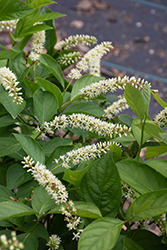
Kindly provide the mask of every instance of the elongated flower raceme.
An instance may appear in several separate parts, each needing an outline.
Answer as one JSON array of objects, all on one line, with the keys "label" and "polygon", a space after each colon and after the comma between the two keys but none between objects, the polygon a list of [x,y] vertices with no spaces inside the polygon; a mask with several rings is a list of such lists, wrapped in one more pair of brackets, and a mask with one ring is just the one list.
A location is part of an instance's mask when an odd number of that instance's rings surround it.
[{"label": "elongated flower raceme", "polygon": [[60,156],[60,158],[59,159],[55,159],[55,161],[58,165],[66,168],[70,168],[71,167],[70,164],[77,165],[81,162],[85,161],[89,161],[94,159],[99,158],[110,150],[112,145],[116,145],[120,147],[120,144],[114,142],[110,142],[108,141],[106,142],[94,144],[79,148],[78,149],[67,152],[65,155]]},{"label": "elongated flower raceme", "polygon": [[[32,50],[29,56],[32,61],[36,61],[39,60],[40,53],[41,55],[43,52],[45,40],[45,31],[43,30],[44,31],[40,31],[33,34],[32,39],[32,43],[31,48]],[[37,23],[34,25],[38,24],[42,24],[40,23]]]},{"label": "elongated flower raceme", "polygon": [[81,71],[86,72],[89,70],[90,73],[97,76],[100,76],[100,61],[103,56],[104,55],[112,49],[113,47],[111,44],[111,42],[103,42],[99,45],[87,52],[81,60],[77,63],[76,68],[71,70],[71,71],[68,75],[69,78],[74,79],[78,79],[82,76]]},{"label": "elongated flower raceme", "polygon": [[85,35],[77,35],[73,36],[70,36],[64,40],[62,41],[57,45],[59,50],[68,49],[72,47],[76,47],[77,45],[81,43],[83,44],[83,43],[89,46],[97,43],[97,39],[93,36]]},{"label": "elongated flower raceme", "polygon": [[40,130],[44,132],[46,132],[50,134],[54,134],[54,131],[58,129],[59,131],[68,127],[75,128],[79,128],[88,131],[97,133],[100,136],[108,136],[111,138],[118,136],[127,135],[131,130],[131,128],[129,128],[125,125],[123,126],[120,124],[109,123],[101,120],[92,116],[87,115],[83,114],[74,114],[70,115],[67,115],[55,116],[54,120],[49,122],[44,122]]},{"label": "elongated flower raceme", "polygon": [[31,172],[35,180],[37,180],[41,186],[45,186],[46,191],[50,194],[55,201],[56,204],[58,204],[66,202],[68,197],[68,191],[67,193],[66,188],[61,182],[61,181],[48,170],[45,165],[41,164],[38,161],[34,166],[34,162],[33,159],[28,156],[29,157],[25,157],[23,162],[22,163],[24,164],[23,168],[29,168],[28,172]]},{"label": "elongated flower raceme", "polygon": [[105,109],[104,108],[105,115],[104,113],[103,117],[110,119],[114,118],[114,116],[121,112],[121,111],[129,108],[129,105],[127,103],[125,98],[122,98],[122,96],[119,96],[120,99],[117,101],[113,102],[113,104],[109,106]]},{"label": "elongated flower raceme", "polygon": [[57,62],[61,65],[65,65],[67,66],[68,64],[72,64],[78,61],[80,58],[81,57],[79,52],[75,51],[77,52],[73,52],[66,54],[62,55],[57,58]]},{"label": "elongated flower raceme", "polygon": [[17,18],[17,20],[3,21],[0,22],[0,32],[3,31],[7,30],[11,30],[11,31],[16,28],[16,27],[18,20]]},{"label": "elongated flower raceme", "polygon": [[[127,82],[128,83],[137,88],[142,89],[148,82],[143,79],[142,81],[140,78],[136,79],[137,78],[133,77],[124,76],[123,78],[119,77],[103,80],[93,83],[92,84],[81,89],[80,92],[85,98],[86,99],[91,99],[96,97],[100,95],[101,94],[105,94],[109,92],[113,92],[117,90],[118,89],[124,90],[126,86]],[[149,86],[151,87],[151,85],[149,82]]]},{"label": "elongated flower raceme", "polygon": [[167,106],[166,108],[161,111],[161,112],[156,115],[153,121],[157,123],[160,127],[164,127],[167,123]]},{"label": "elongated flower raceme", "polygon": [[2,85],[8,92],[10,94],[8,95],[13,97],[13,102],[16,102],[16,104],[21,104],[23,102],[23,98],[20,95],[23,93],[19,92],[21,89],[21,87],[19,88],[16,86],[20,83],[17,80],[17,78],[13,72],[8,68],[4,67],[1,67],[0,70],[0,85]]},{"label": "elongated flower raceme", "polygon": [[47,169],[45,165],[41,164],[38,162],[34,165],[34,160],[29,156],[25,157],[24,156],[24,161],[21,162],[24,164],[23,168],[28,168],[27,172],[31,172],[31,173],[35,180],[37,180],[39,184],[40,185],[44,187],[49,195],[51,195],[56,204],[62,204],[60,210],[65,217],[64,220],[67,221],[67,228],[70,230],[74,230],[78,233],[75,234],[78,235],[78,239],[79,238],[81,231],[77,227],[81,221],[80,217],[74,216],[71,214],[76,212],[76,208],[75,208],[73,203],[70,199],[68,202],[68,193],[65,186],[62,183],[56,176],[52,174],[52,172]]}]

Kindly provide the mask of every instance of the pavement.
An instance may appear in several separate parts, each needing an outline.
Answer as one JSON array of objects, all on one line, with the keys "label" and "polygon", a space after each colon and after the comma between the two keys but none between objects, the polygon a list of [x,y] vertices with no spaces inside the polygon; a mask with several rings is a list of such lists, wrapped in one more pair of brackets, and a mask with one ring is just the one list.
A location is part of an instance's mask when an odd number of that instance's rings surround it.
[{"label": "pavement", "polygon": [[[167,0],[156,0],[148,1],[138,0],[137,2],[134,0],[89,0],[57,0],[57,5],[50,5],[53,11],[65,14],[67,16],[55,20],[56,26],[61,38],[62,39],[70,35],[85,34],[96,36],[98,43],[105,41],[112,41],[114,48],[111,52],[104,57],[103,61],[107,62],[103,66],[106,70],[104,74],[107,77],[122,75],[135,75],[136,77],[140,77],[151,82],[153,89],[158,89],[160,97],[165,101],[167,92]],[[152,98],[151,104],[150,113],[152,117],[162,109]],[[149,2],[152,6],[141,4],[144,2]]]}]

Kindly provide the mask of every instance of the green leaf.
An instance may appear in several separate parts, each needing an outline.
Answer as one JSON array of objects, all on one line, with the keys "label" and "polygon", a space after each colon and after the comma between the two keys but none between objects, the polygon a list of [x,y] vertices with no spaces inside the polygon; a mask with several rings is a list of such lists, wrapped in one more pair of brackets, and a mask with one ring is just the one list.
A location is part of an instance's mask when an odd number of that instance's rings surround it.
[{"label": "green leaf", "polygon": [[35,80],[37,80],[37,81],[40,85],[41,86],[47,91],[53,93],[56,98],[58,102],[59,106],[59,109],[62,105],[63,101],[63,97],[61,92],[59,88],[54,84],[42,78],[36,77]]},{"label": "green leaf", "polygon": [[81,201],[74,201],[74,205],[77,210],[76,213],[77,216],[79,216],[88,218],[97,219],[101,217],[102,217],[100,210],[94,205],[90,203]]},{"label": "green leaf", "polygon": [[14,57],[9,66],[9,68],[16,76],[19,82],[19,79],[22,73],[25,69],[25,52],[23,51],[21,52]]},{"label": "green leaf", "polygon": [[41,6],[51,4],[55,3],[55,1],[47,0],[33,0],[30,4],[31,7],[36,8],[43,7]]},{"label": "green leaf", "polygon": [[33,8],[29,6],[25,3],[19,0],[8,0],[7,2],[3,0],[0,3],[0,21],[10,20],[19,19],[25,16],[30,13],[33,9]]},{"label": "green leaf", "polygon": [[158,97],[152,90],[151,93],[154,97],[157,102],[164,108],[167,107],[167,103],[165,102],[160,98],[159,99],[159,95]]},{"label": "green leaf", "polygon": [[16,139],[12,136],[8,137],[0,137],[0,142],[1,140],[0,147],[0,157],[8,155],[13,153],[19,150],[20,150],[20,146]]},{"label": "green leaf", "polygon": [[163,175],[163,176],[167,178],[167,166],[166,168],[167,164],[167,160],[163,159],[152,159],[154,160],[149,160],[144,163],[146,164],[152,168],[156,171]]},{"label": "green leaf", "polygon": [[50,210],[55,206],[55,200],[52,199],[51,195],[48,194],[44,187],[40,186],[34,190],[33,197],[32,202],[31,200],[32,207],[39,215],[43,215],[44,214]]},{"label": "green leaf", "polygon": [[39,61],[44,65],[46,66],[59,82],[64,88],[64,80],[61,68],[60,67],[56,60],[54,59],[50,56],[46,54],[41,54],[43,55],[40,55]]},{"label": "green leaf", "polygon": [[32,179],[32,177],[30,173],[27,173],[26,169],[23,168],[23,165],[19,164],[20,163],[16,163],[12,165],[8,168],[7,175],[7,187],[10,189],[18,188],[20,185]]},{"label": "green leaf", "polygon": [[[49,69],[44,65],[40,63],[36,65],[35,70],[35,75],[36,77],[45,78],[50,78],[51,77],[51,73]],[[33,72],[30,73],[33,75]]]},{"label": "green leaf", "polygon": [[125,136],[119,137],[113,139],[113,141],[121,143],[124,147],[128,147],[131,143],[135,141],[135,137],[134,139],[133,135],[129,135]]},{"label": "green leaf", "polygon": [[146,109],[146,112],[148,112],[149,108],[150,100],[151,96],[151,92],[150,87],[148,83],[146,83],[144,87],[141,91],[141,93],[143,97]]},{"label": "green leaf", "polygon": [[79,186],[81,182],[83,177],[87,171],[87,169],[81,170],[79,170],[73,171],[69,169],[65,169],[64,176],[63,175],[63,180],[64,180],[72,184],[76,187],[78,187]]},{"label": "green leaf", "polygon": [[49,235],[47,230],[44,225],[40,223],[38,224],[34,221],[35,222],[31,222],[24,225],[24,227],[27,233],[27,231],[31,232],[31,235],[32,233],[35,237],[45,239],[47,242],[49,239]]},{"label": "green leaf", "polygon": [[19,52],[24,49],[24,48],[32,36],[33,35],[29,35],[25,37],[22,39],[23,40],[18,43],[16,43],[18,44],[11,48],[12,52],[13,51]]},{"label": "green leaf", "polygon": [[53,94],[49,92],[45,91],[45,92],[41,89],[37,89],[39,90],[35,91],[33,98],[34,104],[34,115],[37,119],[40,125],[40,126],[46,121],[50,121],[55,114],[58,108],[58,104],[57,100]]},{"label": "green leaf", "polygon": [[139,89],[138,91],[138,89],[134,87],[129,84],[126,84],[126,89],[125,87],[124,95],[128,104],[132,110],[140,119],[141,120],[143,119],[147,108],[142,94],[141,93]]},{"label": "green leaf", "polygon": [[[5,67],[7,64],[7,59],[1,60],[0,58],[0,67]],[[1,51],[0,50],[0,52],[1,52]]]},{"label": "green leaf", "polygon": [[144,229],[138,229],[136,230],[131,230],[127,232],[126,233],[128,237],[133,239],[133,240],[145,250],[166,250],[166,246],[162,244],[161,239],[163,238],[161,237],[156,235],[156,234]]},{"label": "green leaf", "polygon": [[[75,215],[87,218],[97,219],[101,217],[102,217],[100,210],[94,205],[90,203],[81,201],[74,201],[74,207],[78,210],[74,213],[73,211],[73,215]],[[49,214],[59,214],[61,213],[60,208],[62,206],[66,206],[64,205],[55,205],[55,207],[49,211]]]},{"label": "green leaf", "polygon": [[120,235],[123,237],[120,237],[120,241],[118,237],[118,239],[117,243],[115,245],[112,249],[113,250],[121,250],[119,249],[124,250],[143,250],[143,248],[136,243],[136,242],[129,238],[125,236]]},{"label": "green leaf", "polygon": [[57,137],[55,138],[54,138],[49,141],[42,147],[44,151],[46,156],[50,155],[56,147],[65,146],[63,145],[68,145],[72,144],[72,139],[68,138],[63,138]]},{"label": "green leaf", "polygon": [[37,250],[38,248],[38,242],[39,242],[36,236],[35,236],[31,233],[21,233],[23,234],[19,234],[17,237],[18,240],[24,244],[24,250]]},{"label": "green leaf", "polygon": [[[28,78],[25,78],[24,81],[25,86],[23,85],[24,90],[26,93],[28,97],[32,97],[32,93],[33,95],[35,91],[40,88],[39,84],[35,83]],[[29,95],[29,90],[31,92]],[[26,100],[27,102],[29,101],[27,100]],[[33,103],[33,100],[32,101]]]},{"label": "green leaf", "polygon": [[131,127],[132,126],[133,118],[129,117],[131,116],[125,115],[119,115],[118,118],[119,120]]},{"label": "green leaf", "polygon": [[132,219],[133,217],[133,221],[143,220],[144,219],[153,217],[167,212],[167,189],[160,189],[162,190],[158,190],[147,193],[142,195],[133,202],[128,209],[125,219],[128,220]]},{"label": "green leaf", "polygon": [[167,183],[165,178],[154,170],[149,167],[145,164],[134,160],[132,159],[126,159],[116,163],[121,179],[122,179],[126,182],[135,190],[139,193],[143,194],[151,191],[160,189],[165,188],[167,188]]},{"label": "green leaf", "polygon": [[[57,165],[54,160],[54,159],[58,159],[60,156],[65,154],[69,151],[76,149],[77,147],[76,145],[72,145],[70,146],[62,146],[56,147],[46,161],[46,167],[50,170],[54,169]],[[65,171],[65,168],[60,166],[60,167],[56,169],[51,173],[55,174],[60,173]]]},{"label": "green leaf", "polygon": [[74,98],[81,95],[79,92],[80,90],[81,89],[93,83],[98,82],[101,80],[102,80],[106,79],[103,77],[99,77],[88,74],[84,76],[77,80],[74,85],[71,93],[71,99],[75,99]]},{"label": "green leaf", "polygon": [[[53,55],[54,53],[54,49],[56,42],[57,44],[56,28],[55,30],[54,20],[52,19],[53,20],[48,20],[44,22],[45,24],[50,26],[54,28],[51,30],[47,30],[45,33],[45,49],[46,49],[48,54]],[[44,7],[42,10],[42,14],[46,15],[49,14],[49,15],[53,13],[50,9],[45,6]],[[55,13],[58,14],[60,13]]]},{"label": "green leaf", "polygon": [[[132,130],[133,134],[136,139],[139,145],[141,143],[141,139],[142,127],[140,119],[138,117],[134,119],[133,118],[132,126]],[[149,133],[147,133],[144,129],[143,138],[143,144],[151,137]]]},{"label": "green leaf", "polygon": [[18,119],[14,119],[9,115],[5,115],[1,117],[0,118],[0,128],[3,127],[5,127],[13,124],[18,121]]},{"label": "green leaf", "polygon": [[8,50],[2,50],[4,51],[0,51],[0,60],[8,59],[12,59],[13,58],[19,53],[14,51]]},{"label": "green leaf", "polygon": [[167,145],[167,138],[165,137],[167,134],[167,132],[160,128],[155,122],[151,121],[146,121],[144,128],[144,131],[151,136],[157,139],[166,143]]},{"label": "green leaf", "polygon": [[18,202],[14,201],[4,201],[6,202],[1,202],[0,205],[0,220],[3,220],[15,217],[19,217],[29,215],[31,215],[35,213],[35,211],[33,210],[28,206]]},{"label": "green leaf", "polygon": [[109,250],[114,246],[116,241],[118,237],[124,222],[120,220],[111,218],[107,217],[109,218],[101,218],[93,222],[85,228],[80,237],[78,245],[78,250]]},{"label": "green leaf", "polygon": [[167,153],[167,145],[165,143],[161,142],[160,144],[159,142],[159,146],[153,146],[149,147],[149,145],[146,149],[146,153],[145,151],[146,155],[146,160],[152,158],[156,157],[162,154]]},{"label": "green leaf", "polygon": [[68,107],[63,111],[64,114],[81,113],[82,113],[98,117],[101,117],[104,113],[103,109],[97,105],[93,103],[89,102],[84,102],[79,103],[75,104],[75,103]]},{"label": "green leaf", "polygon": [[32,19],[27,23],[28,25],[33,24],[39,22],[43,22],[49,20],[58,18],[63,16],[67,16],[64,14],[63,14],[56,12],[49,12],[51,13],[47,13],[38,17],[35,17]]},{"label": "green leaf", "polygon": [[35,188],[39,186],[39,184],[36,180],[32,179],[31,181],[25,183],[19,187],[18,186],[18,190],[16,196],[18,198],[23,197],[32,198],[32,192]]},{"label": "green leaf", "polygon": [[113,155],[114,162],[118,162],[116,161],[120,160],[121,156],[122,156],[122,152],[121,147],[114,144],[112,146],[111,144],[109,148],[110,148],[111,151],[112,149]]},{"label": "green leaf", "polygon": [[13,102],[13,97],[9,96],[7,91],[4,90],[2,86],[0,86],[0,101],[8,112],[9,112],[14,119],[18,116],[19,112],[20,114],[21,112],[25,107],[26,103],[23,99],[23,102],[20,104],[15,104],[17,103]]},{"label": "green leaf", "polygon": [[40,31],[52,29],[53,28],[49,26],[44,24],[36,24],[38,25],[27,27],[26,27],[20,31],[22,32],[19,33],[19,37],[16,38],[16,40],[18,40],[23,39],[21,38],[29,35],[30,35],[34,33],[40,32]]},{"label": "green leaf", "polygon": [[121,183],[118,171],[114,162],[112,156],[111,152],[109,152],[101,158],[93,162],[92,164],[84,176],[80,185],[80,195],[82,200],[88,202],[89,202],[97,206],[100,210],[103,216],[107,216],[114,217],[117,215],[119,208],[122,195],[121,188]]},{"label": "green leaf", "polygon": [[10,197],[14,198],[15,196],[13,192],[11,190],[4,186],[0,185],[0,202],[6,201],[10,200]]},{"label": "green leaf", "polygon": [[0,170],[0,185],[1,185],[5,186],[6,184],[6,174],[7,168],[6,170],[6,165],[2,165],[1,163]]},{"label": "green leaf", "polygon": [[37,162],[39,161],[40,163],[44,164],[45,160],[45,156],[43,151],[41,147],[35,140],[28,136],[19,134],[14,134],[14,135],[22,147],[25,152]]}]

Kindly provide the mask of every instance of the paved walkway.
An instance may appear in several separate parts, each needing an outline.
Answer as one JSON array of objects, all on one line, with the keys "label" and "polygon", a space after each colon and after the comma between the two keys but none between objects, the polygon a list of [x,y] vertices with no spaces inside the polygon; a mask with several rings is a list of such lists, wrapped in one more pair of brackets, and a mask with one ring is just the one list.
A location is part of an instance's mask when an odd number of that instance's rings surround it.
[{"label": "paved walkway", "polygon": [[[167,93],[167,9],[167,4],[166,0],[156,0],[148,1],[152,4],[160,4],[164,6],[164,9],[156,8],[153,6],[149,6],[135,2],[135,0],[100,0],[83,0],[79,1],[75,0],[57,0],[57,5],[54,5],[53,10],[67,15],[68,16],[56,20],[56,26],[61,29],[64,37],[77,34],[84,34],[93,35],[97,37],[99,43],[103,41],[112,41],[114,46],[114,50],[102,59],[109,63],[105,68],[114,75],[133,75],[127,70],[132,69],[135,71],[135,76],[143,78],[144,77],[138,72],[142,72],[153,75],[152,77],[146,76],[144,78],[150,81],[153,89],[159,89],[160,97],[167,101],[166,97]],[[152,107],[151,112],[152,115],[161,108],[152,100],[151,107]],[[157,81],[155,77],[165,78]],[[127,69],[121,68],[120,66],[126,67]],[[110,64],[111,63],[116,65],[114,67]],[[142,2],[144,0],[138,0],[138,2]]]}]

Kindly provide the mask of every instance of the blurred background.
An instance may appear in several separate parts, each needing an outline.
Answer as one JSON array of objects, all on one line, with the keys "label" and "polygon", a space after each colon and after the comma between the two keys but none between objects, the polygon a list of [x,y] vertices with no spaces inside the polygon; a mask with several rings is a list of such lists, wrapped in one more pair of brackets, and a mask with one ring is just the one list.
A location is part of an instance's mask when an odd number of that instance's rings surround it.
[{"label": "blurred background", "polygon": [[[159,96],[166,101],[167,89],[167,0],[100,0],[57,0],[57,5],[50,5],[53,11],[62,13],[68,15],[66,16],[55,20],[55,22],[59,39],[61,40],[70,35],[85,34],[96,36],[98,43],[105,41],[112,41],[114,49],[102,59],[102,72],[104,76],[108,77],[129,75],[143,78],[152,83],[152,89],[159,89]],[[153,116],[162,109],[154,100],[152,100],[150,114]],[[85,50],[81,45],[80,50]]]}]

